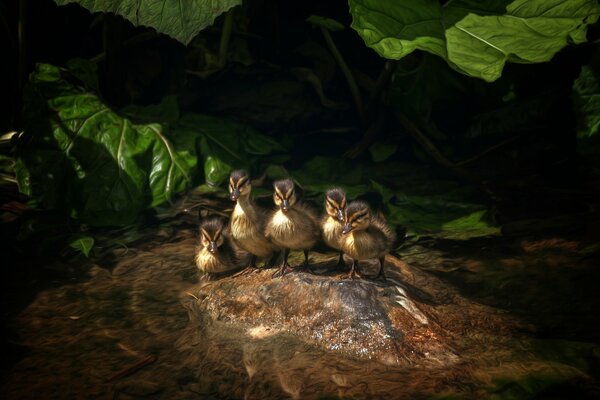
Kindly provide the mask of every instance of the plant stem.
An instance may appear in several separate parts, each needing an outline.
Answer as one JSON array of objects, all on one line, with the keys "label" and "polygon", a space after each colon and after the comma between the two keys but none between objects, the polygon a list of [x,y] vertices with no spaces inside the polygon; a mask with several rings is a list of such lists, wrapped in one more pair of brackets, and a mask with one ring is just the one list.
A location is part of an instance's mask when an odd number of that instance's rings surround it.
[{"label": "plant stem", "polygon": [[[27,73],[27,45],[26,41],[27,15],[27,0],[19,0],[18,39],[18,56],[17,87],[18,99],[22,99]],[[22,122],[20,117],[15,117],[17,126],[21,127]],[[16,110],[20,110],[23,103],[19,101]],[[13,114],[15,115],[19,115],[18,111]]]},{"label": "plant stem", "polygon": [[363,103],[359,89],[353,75],[345,62],[341,54],[337,48],[328,30],[321,26],[321,31],[328,46],[333,56],[344,75],[346,79],[353,97],[360,119],[363,124],[366,122],[366,117],[364,111]]},{"label": "plant stem", "polygon": [[427,153],[431,157],[438,163],[452,172],[457,176],[468,181],[477,182],[477,179],[469,172],[460,166],[455,164],[447,158],[442,153],[427,136],[423,134],[419,128],[403,113],[400,111],[396,111],[395,115],[406,131],[408,133],[415,139]]},{"label": "plant stem", "polygon": [[230,9],[225,15],[222,30],[220,41],[219,52],[219,65],[221,68],[225,66],[227,59],[227,54],[233,26],[234,9]]}]

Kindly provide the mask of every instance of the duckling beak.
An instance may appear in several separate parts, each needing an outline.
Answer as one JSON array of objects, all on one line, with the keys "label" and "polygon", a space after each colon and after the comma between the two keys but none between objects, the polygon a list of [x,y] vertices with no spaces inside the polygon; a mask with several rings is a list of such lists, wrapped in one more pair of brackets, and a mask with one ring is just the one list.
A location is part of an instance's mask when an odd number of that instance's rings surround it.
[{"label": "duckling beak", "polygon": [[347,234],[353,230],[352,225],[350,223],[346,223],[344,226],[343,231],[342,229],[342,234]]},{"label": "duckling beak", "polygon": [[232,192],[230,193],[230,197],[231,201],[237,201],[240,195],[240,191],[239,188],[234,188]]},{"label": "duckling beak", "polygon": [[215,241],[210,241],[209,246],[208,244],[208,249],[211,254],[216,254],[217,252],[218,247]]},{"label": "duckling beak", "polygon": [[337,220],[341,223],[345,222],[344,221],[344,215],[342,210],[340,209],[337,210],[337,216],[336,214]]},{"label": "duckling beak", "polygon": [[289,209],[289,201],[287,199],[283,199],[281,205],[281,209],[283,212],[287,212]]}]

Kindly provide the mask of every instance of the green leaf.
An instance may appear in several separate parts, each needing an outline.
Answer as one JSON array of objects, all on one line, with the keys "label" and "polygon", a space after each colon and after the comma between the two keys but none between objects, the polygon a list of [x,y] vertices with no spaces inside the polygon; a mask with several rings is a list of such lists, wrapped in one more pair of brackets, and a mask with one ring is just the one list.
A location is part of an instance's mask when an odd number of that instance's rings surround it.
[{"label": "green leaf", "polygon": [[327,17],[312,15],[305,20],[309,23],[315,25],[319,27],[322,27],[330,31],[339,31],[345,29],[344,25],[333,19]]},{"label": "green leaf", "polygon": [[169,199],[172,195],[185,189],[191,182],[196,160],[188,151],[175,149],[160,124],[137,125],[113,112],[95,95],[70,80],[71,74],[65,69],[40,63],[32,74],[25,112],[28,125],[18,145],[17,162],[15,168],[20,191],[39,201],[47,209],[66,209],[71,216],[91,225],[123,225],[133,222],[145,207],[157,205]]},{"label": "green leaf", "polygon": [[595,69],[590,65],[583,65],[580,74],[574,83],[573,88],[575,107],[578,119],[578,129],[577,133],[579,139],[590,138],[598,134],[600,127],[600,82]]},{"label": "green leaf", "polygon": [[212,154],[206,154],[204,160],[204,167],[206,183],[211,186],[216,186],[226,181],[229,175],[234,168],[230,165],[218,158],[211,155]]},{"label": "green leaf", "polygon": [[149,184],[151,192],[151,199],[150,206],[154,207],[165,202],[170,200],[174,194],[184,191],[192,182],[197,160],[187,149],[181,150],[177,150],[163,131],[160,125],[156,124],[152,124],[145,126],[139,126],[138,129],[146,134],[150,135],[150,131],[154,136],[151,152],[152,156],[152,163],[149,172]]},{"label": "green leaf", "polygon": [[5,173],[3,174],[11,175],[15,173],[15,161],[13,157],[4,154],[0,154],[0,173]]},{"label": "green leaf", "polygon": [[270,179],[273,180],[282,179],[286,178],[290,176],[290,174],[283,166],[279,165],[269,165],[265,171],[266,176]]},{"label": "green leaf", "polygon": [[81,251],[87,258],[90,252],[94,245],[94,238],[89,236],[81,236],[71,240],[69,243],[69,246],[75,249]]},{"label": "green leaf", "polygon": [[374,162],[381,162],[386,160],[397,151],[397,145],[387,143],[377,142],[369,147],[369,151]]},{"label": "green leaf", "polygon": [[126,117],[137,123],[159,122],[172,124],[178,121],[180,114],[176,96],[170,95],[163,98],[159,104],[154,104],[145,106],[141,106],[132,104],[125,107],[119,112]]},{"label": "green leaf", "polygon": [[72,59],[67,62],[66,67],[68,71],[81,81],[82,85],[93,91],[98,92],[99,90],[99,86],[97,74],[97,65],[84,59],[79,59],[75,58],[77,59]]},{"label": "green leaf", "polygon": [[473,0],[461,0],[449,1],[443,6],[436,0],[409,0],[394,2],[383,0],[349,0],[353,21],[352,26],[369,46],[385,58],[399,59],[418,49],[434,54],[444,59],[459,72],[489,81],[498,79],[506,62],[535,63],[548,61],[567,44],[585,42],[587,26],[596,22],[600,13],[600,7],[595,0],[499,0],[484,2]]},{"label": "green leaf", "polygon": [[367,182],[368,171],[364,165],[337,157],[332,157],[316,156],[304,164],[301,170],[294,172],[294,176],[298,179],[300,183],[319,183],[331,185],[335,182],[338,184],[351,186]]},{"label": "green leaf", "polygon": [[197,156],[202,158],[206,183],[210,185],[219,185],[226,181],[230,172],[237,168],[245,168],[255,171],[266,166],[261,163],[267,160],[263,157],[286,150],[278,142],[248,126],[235,122],[201,114],[189,113],[182,116],[173,129],[173,137],[176,144],[180,144],[185,148],[195,148]]},{"label": "green leaf", "polygon": [[599,165],[600,145],[600,135],[597,134],[600,130],[600,78],[598,75],[598,67],[600,67],[600,52],[597,51],[594,58],[590,64],[582,67],[579,77],[574,81],[572,96],[575,114],[577,121],[577,137],[579,152],[591,163],[595,165]]},{"label": "green leaf", "polygon": [[475,237],[498,235],[500,232],[499,228],[492,223],[484,206],[477,204],[459,202],[450,198],[446,195],[435,195],[427,196],[409,195],[398,193],[399,201],[386,204],[388,219],[391,223],[408,227],[410,234],[423,235],[434,237],[458,240],[463,240]]},{"label": "green leaf", "polygon": [[145,26],[150,27],[179,41],[186,45],[203,29],[213,24],[216,17],[233,7],[241,4],[241,0],[190,0],[183,2],[175,0],[149,0],[145,1],[123,0],[54,0],[59,5],[65,5],[71,3],[77,3],[92,12],[109,12],[123,17],[136,26]]},{"label": "green leaf", "polygon": [[373,180],[371,180],[371,182],[373,189],[381,195],[382,199],[382,203],[386,204],[390,202],[391,200],[395,195],[393,191],[389,188]]}]

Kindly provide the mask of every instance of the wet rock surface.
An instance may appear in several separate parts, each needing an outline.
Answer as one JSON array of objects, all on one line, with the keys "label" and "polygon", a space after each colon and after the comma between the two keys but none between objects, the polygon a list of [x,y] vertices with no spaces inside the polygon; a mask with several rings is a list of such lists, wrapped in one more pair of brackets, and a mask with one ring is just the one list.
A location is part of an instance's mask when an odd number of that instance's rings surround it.
[{"label": "wet rock surface", "polygon": [[435,323],[432,307],[413,299],[407,292],[407,286],[398,280],[399,272],[385,282],[377,281],[344,279],[338,275],[325,276],[301,272],[289,274],[281,278],[271,279],[272,270],[205,283],[192,291],[197,299],[191,299],[187,304],[192,322],[206,319],[234,324],[245,330],[251,339],[283,333],[291,334],[312,345],[349,356],[376,360],[388,364],[399,364],[406,362],[449,364],[458,361],[459,357],[453,350],[451,334]]}]

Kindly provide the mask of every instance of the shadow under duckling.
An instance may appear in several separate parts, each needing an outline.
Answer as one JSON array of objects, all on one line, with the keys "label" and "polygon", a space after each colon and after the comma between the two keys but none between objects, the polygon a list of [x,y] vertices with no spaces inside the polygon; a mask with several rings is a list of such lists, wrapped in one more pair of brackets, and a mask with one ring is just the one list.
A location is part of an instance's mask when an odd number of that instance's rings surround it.
[{"label": "shadow under duckling", "polygon": [[317,216],[315,212],[307,206],[299,202],[296,195],[294,182],[290,179],[285,179],[274,182],[274,192],[273,197],[274,203],[278,208],[271,215],[265,229],[265,236],[284,251],[283,260],[279,270],[272,276],[275,277],[284,275],[292,270],[288,262],[288,258],[290,250],[303,250],[304,254],[304,268],[308,267],[308,257],[309,251],[315,244],[319,238],[320,232]]},{"label": "shadow under duckling", "polygon": [[266,238],[264,231],[268,216],[268,212],[255,204],[250,197],[252,186],[247,172],[243,170],[235,170],[230,175],[229,186],[230,200],[237,202],[231,214],[230,223],[230,230],[232,238],[238,246],[252,255],[250,262],[247,267],[250,271],[256,268],[256,262],[257,258],[268,260],[269,265],[274,262],[273,257],[276,250],[276,246]]},{"label": "shadow under duckling", "polygon": [[346,194],[341,188],[332,188],[325,193],[325,205],[326,213],[321,219],[321,228],[323,241],[328,246],[339,251],[339,257],[337,267],[341,268],[345,266],[342,248],[341,250],[343,236],[342,232],[344,228],[346,204],[347,206]]},{"label": "shadow under duckling", "polygon": [[342,251],[347,255],[353,259],[349,278],[361,277],[358,271],[358,261],[376,258],[379,260],[380,268],[378,273],[374,279],[381,277],[385,280],[384,263],[386,254],[388,254],[395,240],[395,234],[386,223],[379,217],[372,215],[368,204],[362,201],[353,201],[347,206],[346,210],[345,223],[342,232],[343,236],[342,243]]},{"label": "shadow under duckling", "polygon": [[244,254],[231,240],[228,236],[228,232],[226,224],[221,218],[215,217],[210,217],[202,222],[199,229],[200,235],[199,245],[196,247],[195,262],[200,272],[207,274],[216,275],[223,274],[237,270],[243,267]]}]

